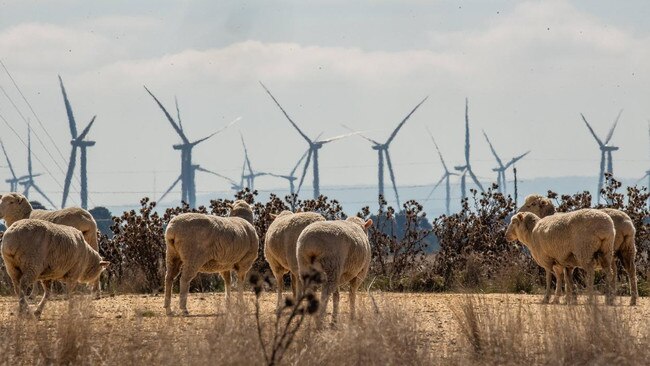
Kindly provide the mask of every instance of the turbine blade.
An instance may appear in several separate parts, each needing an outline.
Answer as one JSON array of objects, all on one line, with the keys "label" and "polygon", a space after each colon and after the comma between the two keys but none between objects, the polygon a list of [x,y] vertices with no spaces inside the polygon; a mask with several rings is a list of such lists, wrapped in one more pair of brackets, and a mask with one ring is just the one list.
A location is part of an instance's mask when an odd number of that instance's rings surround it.
[{"label": "turbine blade", "polygon": [[605,145],[598,137],[591,126],[587,121],[583,114],[581,112],[580,116],[581,114],[582,119],[586,125],[588,129],[592,135],[596,140],[600,147],[604,147]]},{"label": "turbine blade", "polygon": [[15,171],[14,170],[10,160],[7,153],[4,145],[0,139],[0,146],[1,146],[7,162],[9,168],[12,175],[13,179],[16,179]]},{"label": "turbine blade", "polygon": [[360,134],[360,132],[352,132],[354,133],[350,133],[336,136],[323,140],[316,141],[317,143],[324,144],[335,141],[341,139],[351,136]]},{"label": "turbine blade", "polygon": [[298,187],[295,194],[299,194],[301,188],[306,176],[311,160],[312,155],[314,151],[310,148],[308,152],[307,158],[304,165],[303,171]]},{"label": "turbine blade", "polygon": [[31,128],[29,124],[28,125],[28,173],[31,177],[32,175],[33,170],[32,161],[31,142]]},{"label": "turbine blade", "polygon": [[[372,143],[376,145],[380,145],[382,144],[364,135],[359,132],[358,135],[363,138]],[[341,124],[342,127],[352,132],[355,132],[355,130],[343,124]]]},{"label": "turbine blade", "polygon": [[94,123],[96,118],[94,115],[90,122],[87,126],[78,137],[77,140],[83,140],[89,132],[90,129]]},{"label": "turbine blade", "polygon": [[483,129],[483,134],[488,144],[493,155],[497,161],[497,164],[498,162],[500,168],[503,168],[504,166],[502,161],[498,155],[489,138],[485,131]]},{"label": "turbine blade", "polygon": [[385,150],[386,159],[389,171],[390,178],[393,186],[394,191],[396,198],[398,209],[399,210],[400,205],[398,189],[397,189],[395,177],[390,156],[388,149]]},{"label": "turbine blade", "polygon": [[155,95],[145,86],[144,87],[145,89],[154,100],[163,112],[166,117],[174,129],[181,138],[184,144],[189,144],[189,141],[185,135],[183,131],[175,121]]},{"label": "turbine blade", "polygon": [[77,134],[76,121],[75,121],[71,105],[68,98],[61,76],[59,74],[58,79],[59,77],[60,87],[63,95],[66,112],[68,117],[71,134],[73,139],[77,139]]},{"label": "turbine blade", "polygon": [[434,192],[438,187],[444,180],[447,176],[446,174],[441,177],[441,178],[434,186],[428,195],[425,200],[425,202],[429,201],[430,198]]},{"label": "turbine blade", "polygon": [[177,115],[178,124],[181,131],[183,128],[180,113],[178,101],[177,97],[175,95],[175,104]]},{"label": "turbine blade", "polygon": [[623,111],[623,109],[621,109],[618,114],[610,130],[607,135],[604,143],[607,144],[608,144],[612,137],[615,129],[616,128],[619,121],[621,115]]},{"label": "turbine blade", "polygon": [[210,170],[203,168],[199,166],[200,167],[196,167],[197,170],[203,172],[214,175],[221,178],[226,180],[230,183],[234,185],[238,184],[232,179],[228,177]]},{"label": "turbine blade", "polygon": [[221,128],[204,138],[198,140],[191,143],[192,146],[195,146],[202,142],[203,142],[216,135],[235,124],[236,123],[242,119],[242,117],[238,117],[225,126]]},{"label": "turbine blade", "polygon": [[411,110],[409,114],[400,122],[396,128],[392,133],[386,142],[385,145],[389,145],[402,127],[416,110],[428,99],[428,96],[427,96]]},{"label": "turbine blade", "polygon": [[171,192],[174,188],[180,181],[182,177],[182,175],[178,177],[167,190],[163,194],[158,200],[158,202],[162,201],[167,195],[167,194]]},{"label": "turbine blade", "polygon": [[291,171],[290,176],[294,176],[295,172],[299,166],[302,161],[304,160],[308,153],[309,153],[310,149],[306,150]]},{"label": "turbine blade", "polygon": [[254,172],[252,168],[250,160],[248,154],[246,145],[244,140],[243,135],[240,130],[240,135],[242,144],[244,149],[245,157],[245,161],[247,165],[249,171],[249,175],[254,175]]},{"label": "turbine blade", "polygon": [[516,162],[520,160],[524,157],[528,155],[531,151],[530,151],[525,152],[525,153],[511,159],[511,160],[504,168],[504,170],[515,164]]},{"label": "turbine blade", "polygon": [[71,150],[71,154],[70,156],[68,168],[65,179],[61,207],[64,208],[66,207],[66,202],[68,197],[72,176],[74,172],[76,161],[76,151],[77,147],[73,146]]},{"label": "turbine blade", "polygon": [[56,205],[52,202],[48,196],[34,183],[32,181],[31,185],[49,204],[55,209],[57,209]]},{"label": "turbine blade", "polygon": [[482,185],[478,180],[471,168],[470,166],[467,170],[467,171],[470,175],[475,184],[479,187],[481,191],[484,191],[484,189]]},{"label": "turbine blade", "polygon": [[272,94],[271,93],[267,87],[260,81],[260,84],[275,103],[280,109],[285,116],[293,126],[304,139],[311,145],[312,141],[309,139],[307,135],[302,132],[295,122],[291,119],[287,113]]},{"label": "turbine blade", "polygon": [[444,169],[446,173],[449,173],[448,167],[447,166],[442,155],[438,145],[437,144],[433,136],[433,135],[428,127],[426,127],[426,129],[435,147],[440,159]]}]

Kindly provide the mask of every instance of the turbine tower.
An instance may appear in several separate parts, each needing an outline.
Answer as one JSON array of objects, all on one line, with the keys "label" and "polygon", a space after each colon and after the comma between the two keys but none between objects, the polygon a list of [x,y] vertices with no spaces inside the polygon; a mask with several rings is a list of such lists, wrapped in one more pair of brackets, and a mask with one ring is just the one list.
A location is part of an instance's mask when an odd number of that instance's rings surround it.
[{"label": "turbine tower", "polygon": [[59,80],[67,114],[72,139],[70,142],[72,146],[70,158],[65,180],[61,207],[65,207],[68,196],[72,178],[75,169],[77,149],[80,149],[80,164],[81,186],[80,192],[81,200],[81,208],[87,209],[88,194],[87,165],[87,148],[95,145],[95,141],[89,141],[85,139],[96,118],[94,115],[88,125],[82,130],[81,134],[77,134],[77,126],[69,100],[61,77],[59,75]]},{"label": "turbine tower", "polygon": [[384,192],[384,158],[387,164],[391,181],[395,195],[398,208],[401,207],[395,177],[389,152],[389,148],[391,143],[394,139],[399,131],[411,116],[428,98],[427,96],[411,110],[397,126],[385,142],[381,143],[362,135],[360,136],[372,143],[372,149],[377,151],[378,155],[378,196],[385,197]]},{"label": "turbine tower", "polygon": [[56,206],[42,190],[38,186],[35,182],[34,178],[42,174],[33,174],[32,166],[31,139],[31,129],[28,124],[28,174],[19,178],[19,184],[24,186],[23,195],[27,198],[29,198],[29,192],[31,188],[34,188],[52,207],[56,209]]},{"label": "turbine tower", "polygon": [[601,151],[600,169],[599,174],[597,197],[597,203],[600,203],[601,190],[603,186],[604,176],[605,172],[613,175],[613,165],[612,152],[619,150],[619,147],[608,145],[616,128],[623,110],[621,109],[618,114],[604,141],[597,136],[592,127],[588,122],[583,114],[580,114],[589,131],[597,142]]},{"label": "turbine tower", "polygon": [[498,191],[505,195],[507,191],[506,176],[506,171],[517,162],[530,153],[530,151],[525,152],[525,153],[518,156],[512,158],[509,162],[504,165],[503,161],[501,159],[498,155],[494,147],[485,131],[482,132],[489,146],[491,151],[497,162],[498,166],[492,170],[497,173],[497,179]]},{"label": "turbine tower", "polygon": [[[316,139],[312,140],[303,132],[291,118],[263,83],[260,82],[261,85],[299,134],[307,141],[309,148],[303,171],[297,191],[299,193],[308,169],[311,163],[313,170],[313,196],[316,200],[320,195],[320,182],[318,158],[319,150],[326,144],[353,135],[358,134],[358,132],[341,135],[322,140]],[[313,165],[311,162],[313,157]]]},{"label": "turbine tower", "polygon": [[461,195],[462,199],[466,199],[466,177],[468,173],[471,178],[478,187],[482,192],[484,190],[481,184],[478,180],[472,169],[470,161],[470,136],[469,129],[468,106],[468,100],[466,97],[465,114],[465,165],[459,166],[455,166],[454,169],[460,172],[461,176]]},{"label": "turbine tower", "polygon": [[[187,202],[193,209],[196,205],[196,195],[195,176],[196,168],[192,163],[192,150],[195,146],[228,128],[241,119],[239,117],[220,129],[205,137],[192,142],[186,136],[183,128],[177,101],[175,103],[178,121],[175,121],[162,104],[150,90],[145,86],[144,88],[154,100],[181,139],[182,143],[173,145],[173,149],[181,151],[181,173],[179,177],[168,190],[169,193],[179,182],[181,182],[182,201]],[[163,199],[165,193],[159,200]]]},{"label": "turbine tower", "polygon": [[459,175],[450,171],[447,166],[439,148],[431,132],[427,126],[427,130],[435,147],[445,172],[440,179],[435,185],[427,197],[425,201],[428,201],[434,192],[441,183],[445,180],[446,196],[446,200],[445,204],[446,210],[446,214],[449,215],[450,213],[450,177]]},{"label": "turbine tower", "polygon": [[10,188],[9,192],[17,192],[18,190],[18,184],[20,180],[16,175],[11,162],[9,158],[5,148],[4,145],[0,139],[0,145],[2,149],[6,159],[8,167],[12,176],[12,178],[6,179],[5,182],[9,184]]}]

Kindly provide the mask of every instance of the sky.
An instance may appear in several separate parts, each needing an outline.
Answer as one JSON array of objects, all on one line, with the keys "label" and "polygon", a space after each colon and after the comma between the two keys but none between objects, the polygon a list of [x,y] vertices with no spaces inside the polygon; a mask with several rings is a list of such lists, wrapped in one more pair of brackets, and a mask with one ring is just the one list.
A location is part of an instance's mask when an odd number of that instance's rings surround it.
[{"label": "sky", "polygon": [[[80,131],[96,114],[97,118],[88,138],[98,143],[88,151],[90,206],[134,203],[145,194],[157,198],[180,174],[180,153],[171,146],[181,141],[143,86],[147,86],[172,111],[177,97],[185,132],[191,140],[204,137],[240,116],[242,121],[194,148],[194,163],[238,180],[244,155],[238,132],[244,135],[254,170],[288,174],[307,146],[258,83],[263,82],[307,135],[328,137],[346,133],[342,123],[382,141],[420,100],[429,97],[396,137],[390,149],[398,186],[429,185],[442,175],[442,167],[425,128],[431,129],[450,167],[463,163],[464,101],[469,98],[472,166],[482,182],[494,181],[496,163],[480,131],[485,130],[504,161],[528,150],[532,152],[517,165],[520,179],[573,176],[597,176],[600,152],[579,116],[582,112],[602,139],[620,110],[624,109],[611,143],[621,148],[614,155],[614,173],[621,178],[638,179],[650,168],[648,129],[650,114],[650,26],[644,17],[650,12],[648,1],[426,1],[422,0],[314,1],[32,1],[0,0],[0,58],[23,93],[28,105],[1,67],[0,117],[0,135],[19,175],[26,171],[26,119],[33,124],[34,172],[45,173],[36,182],[59,204],[70,148],[70,133],[57,75],[63,78]],[[377,185],[377,156],[367,140],[354,136],[327,144],[319,153],[323,193],[331,186]],[[229,182],[199,172],[196,183],[199,194],[229,191]],[[271,190],[286,187],[286,182],[264,176],[256,181],[256,189]],[[74,179],[70,203],[79,204],[79,183]],[[0,178],[9,177],[9,171],[1,161]],[[310,193],[312,177],[309,173],[303,191]],[[169,198],[179,199],[180,184]]]}]

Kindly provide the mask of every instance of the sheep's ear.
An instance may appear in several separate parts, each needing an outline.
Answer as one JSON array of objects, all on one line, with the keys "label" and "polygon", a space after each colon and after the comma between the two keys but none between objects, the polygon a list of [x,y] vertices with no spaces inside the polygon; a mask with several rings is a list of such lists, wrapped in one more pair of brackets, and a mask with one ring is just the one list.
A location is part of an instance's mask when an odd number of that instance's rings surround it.
[{"label": "sheep's ear", "polygon": [[368,219],[364,224],[364,229],[367,229],[373,225],[373,223],[372,219]]},{"label": "sheep's ear", "polygon": [[100,266],[105,269],[105,268],[109,267],[110,263],[109,261],[100,261]]},{"label": "sheep's ear", "polygon": [[272,221],[275,220],[278,216],[278,214],[269,214],[270,217]]},{"label": "sheep's ear", "polygon": [[21,204],[25,201],[25,197],[23,196],[19,196],[17,200],[18,205],[19,204]]},{"label": "sheep's ear", "polygon": [[523,220],[525,215],[523,214],[525,213],[521,212],[519,213],[515,216],[517,220],[521,221]]}]

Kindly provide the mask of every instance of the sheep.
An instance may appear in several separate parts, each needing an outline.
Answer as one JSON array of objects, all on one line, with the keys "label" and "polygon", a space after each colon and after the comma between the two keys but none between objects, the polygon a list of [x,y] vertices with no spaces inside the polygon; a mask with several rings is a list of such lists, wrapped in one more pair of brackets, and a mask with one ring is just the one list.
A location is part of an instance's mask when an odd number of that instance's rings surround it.
[{"label": "sheep", "polygon": [[323,283],[321,295],[321,307],[318,319],[319,326],[324,317],[330,294],[333,294],[333,304],[332,323],[336,322],[338,314],[339,296],[339,286],[349,282],[350,290],[349,298],[351,319],[355,318],[355,299],[357,289],[365,278],[369,268],[371,257],[371,249],[368,237],[368,229],[373,223],[371,219],[365,221],[358,217],[351,217],[345,220],[314,222],[306,227],[299,236],[297,246],[297,258],[301,282],[308,276],[310,271],[315,269],[323,274]]},{"label": "sheep", "polygon": [[290,273],[292,290],[294,298],[301,293],[300,282],[298,279],[298,263],[296,253],[296,247],[298,238],[305,227],[314,222],[325,221],[325,218],[320,214],[312,212],[304,212],[296,213],[286,210],[274,217],[274,221],[269,226],[265,236],[265,241],[264,254],[276,280],[277,288],[277,304],[279,309],[282,300],[283,282],[283,276],[288,272]]},{"label": "sheep", "polygon": [[239,200],[234,202],[229,217],[222,217],[197,213],[183,213],[171,219],[165,231],[166,253],[165,298],[164,307],[168,316],[174,315],[171,309],[171,299],[172,285],[176,276],[180,273],[180,308],[184,316],[190,315],[187,309],[187,299],[190,281],[200,272],[205,273],[212,273],[219,272],[224,279],[225,285],[225,297],[228,304],[230,298],[231,270],[237,270],[239,299],[243,299],[243,284],[247,274],[258,256],[259,242],[258,236],[253,225],[253,215],[251,207],[245,201]]},{"label": "sheep", "polygon": [[[626,213],[620,210],[608,208],[599,209],[611,217],[614,223],[616,233],[614,244],[614,254],[621,261],[630,281],[630,289],[631,295],[630,306],[636,305],[638,296],[637,282],[635,260],[636,252],[635,239],[636,229],[632,220]],[[540,217],[544,217],[555,214],[555,208],[551,200],[540,195],[529,195],[526,199],[524,204],[519,210],[519,212],[532,212]],[[617,271],[615,261],[612,261],[612,269],[614,273],[614,291],[616,291],[616,279]]]},{"label": "sheep", "polygon": [[[556,288],[556,302],[559,295],[558,291],[560,287],[558,269],[580,267],[587,271],[587,282],[590,301],[593,301],[594,268],[596,264],[600,264],[605,272],[607,285],[606,296],[608,304],[613,304],[611,263],[613,259],[613,246],[615,234],[613,220],[606,214],[596,209],[583,209],[569,213],[541,218],[530,212],[520,212],[513,216],[506,232],[506,241],[513,242],[518,240],[528,247],[535,261],[546,270],[546,291],[542,303],[548,303],[550,296],[551,277],[554,271],[558,278],[558,288]],[[573,285],[567,286],[570,300]],[[567,275],[567,280],[571,285],[571,278]]]},{"label": "sheep", "polygon": [[[97,225],[92,215],[87,211],[81,208],[73,207],[50,211],[46,210],[34,210],[25,196],[18,193],[8,193],[10,194],[0,195],[0,218],[4,218],[7,228],[17,221],[28,218],[45,220],[57,224],[73,227],[81,231],[85,240],[94,250],[99,251],[97,235]],[[92,290],[97,300],[101,297],[101,290],[99,277],[96,282],[92,284]]]},{"label": "sheep", "polygon": [[12,224],[4,233],[1,250],[6,269],[12,281],[14,290],[19,299],[20,314],[29,313],[29,308],[25,297],[27,288],[39,279],[45,292],[33,315],[39,319],[50,293],[50,285],[52,280],[60,280],[65,283],[69,299],[78,282],[95,283],[109,262],[103,261],[98,252],[87,243],[79,230],[68,226],[55,224],[48,221],[37,219],[23,219]]}]

